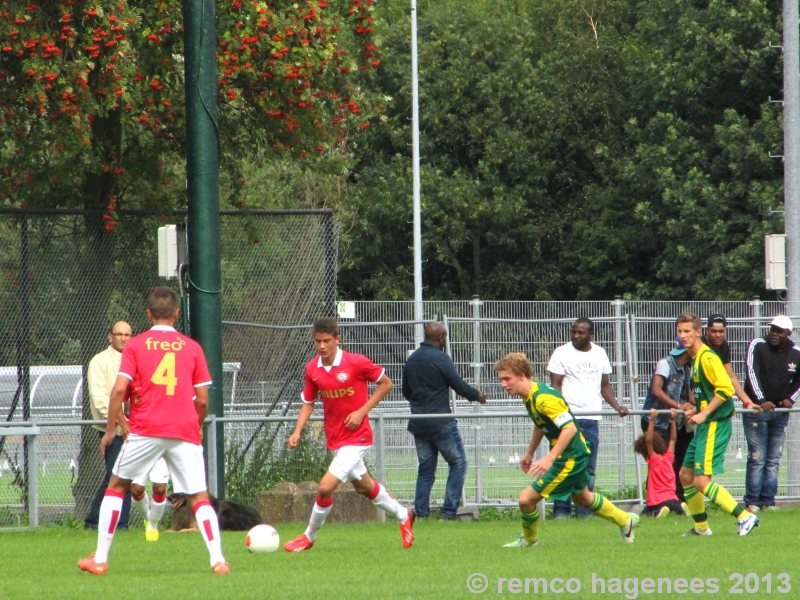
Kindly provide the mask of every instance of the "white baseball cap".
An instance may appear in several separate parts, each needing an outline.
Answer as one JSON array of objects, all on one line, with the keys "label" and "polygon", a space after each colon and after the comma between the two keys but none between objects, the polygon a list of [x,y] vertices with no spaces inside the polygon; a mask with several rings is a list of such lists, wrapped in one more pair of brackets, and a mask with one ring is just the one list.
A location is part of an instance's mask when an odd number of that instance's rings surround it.
[{"label": "white baseball cap", "polygon": [[790,318],[784,315],[778,315],[772,319],[769,325],[778,327],[782,329],[792,331],[794,327]]}]

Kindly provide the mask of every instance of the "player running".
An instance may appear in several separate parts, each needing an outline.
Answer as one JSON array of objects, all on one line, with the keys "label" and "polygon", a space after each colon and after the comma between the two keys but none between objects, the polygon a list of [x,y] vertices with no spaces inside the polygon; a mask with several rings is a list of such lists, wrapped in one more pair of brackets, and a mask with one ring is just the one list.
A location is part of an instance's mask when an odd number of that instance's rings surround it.
[{"label": "player running", "polygon": [[[392,388],[392,383],[382,367],[376,365],[367,357],[347,352],[339,348],[340,336],[337,321],[331,318],[321,318],[314,323],[312,331],[314,343],[318,356],[306,364],[305,385],[302,395],[303,402],[294,431],[287,440],[288,448],[295,448],[300,440],[303,428],[313,413],[314,403],[318,396],[322,398],[324,414],[324,425],[328,450],[334,451],[334,459],[318,484],[318,494],[305,532],[283,546],[287,552],[300,552],[311,548],[332,507],[334,492],[342,482],[350,481],[357,492],[371,500],[375,506],[395,516],[400,524],[401,541],[404,548],[410,547],[415,539],[412,532],[414,512],[399,504],[380,483],[372,479],[368,473],[363,458],[372,445],[372,432],[368,417],[369,413]],[[375,389],[368,398],[368,382],[375,382]]]},{"label": "player running", "polygon": [[153,325],[151,329],[133,338],[124,349],[118,376],[111,392],[106,433],[99,444],[102,453],[112,440],[121,405],[133,381],[141,381],[141,393],[132,399],[129,420],[130,432],[120,453],[100,509],[97,546],[95,553],[78,561],[78,568],[96,575],[106,575],[108,558],[125,493],[130,489],[132,480],[142,482],[162,455],[169,468],[175,492],[186,494],[209,552],[212,572],[216,574],[228,574],[229,568],[222,554],[218,520],[208,498],[202,444],[202,425],[207,413],[208,387],[212,383],[203,351],[197,342],[177,332],[173,326],[179,315],[179,300],[173,289],[165,287],[157,287],[149,292],[147,313]]},{"label": "player running", "polygon": [[[559,392],[542,383],[532,381],[532,367],[524,353],[509,353],[495,364],[495,369],[499,377],[501,386],[507,393],[521,397],[534,426],[528,449],[520,461],[520,466],[524,473],[534,476],[534,481],[521,492],[519,500],[522,524],[522,535],[504,546],[518,548],[538,545],[538,529],[540,514],[536,506],[544,497],[565,500],[571,497],[577,505],[585,507],[598,516],[617,525],[624,542],[631,544],[634,540],[634,531],[640,521],[638,515],[622,511],[600,494],[589,490],[587,486],[589,479],[587,468],[589,462],[590,450],[568,406]],[[545,435],[550,443],[550,451],[546,456],[534,461],[534,453]]]}]

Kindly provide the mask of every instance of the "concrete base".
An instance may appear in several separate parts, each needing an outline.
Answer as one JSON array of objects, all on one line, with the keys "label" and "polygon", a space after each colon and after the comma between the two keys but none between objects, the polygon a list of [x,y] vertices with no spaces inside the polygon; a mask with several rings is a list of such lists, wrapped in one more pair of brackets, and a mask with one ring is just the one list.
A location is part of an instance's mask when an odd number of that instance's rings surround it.
[{"label": "concrete base", "polygon": [[[281,482],[269,491],[261,492],[257,495],[257,508],[265,522],[272,524],[307,521],[311,513],[317,493],[317,482],[303,482],[299,483]],[[378,520],[378,511],[371,501],[357,493],[349,484],[343,484],[334,495],[333,509],[326,520],[327,523],[358,523]]]}]

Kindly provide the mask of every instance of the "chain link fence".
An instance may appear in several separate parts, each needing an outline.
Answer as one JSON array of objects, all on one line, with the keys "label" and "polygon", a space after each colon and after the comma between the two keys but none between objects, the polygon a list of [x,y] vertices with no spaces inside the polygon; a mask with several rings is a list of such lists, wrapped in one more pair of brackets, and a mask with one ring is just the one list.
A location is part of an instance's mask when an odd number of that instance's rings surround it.
[{"label": "chain link fence", "polygon": [[[54,518],[63,513],[78,522],[83,520],[103,475],[104,465],[87,422],[76,428],[72,422],[91,419],[84,382],[86,366],[93,355],[106,348],[108,327],[117,320],[127,320],[136,333],[149,328],[144,307],[147,289],[166,282],[158,277],[157,230],[162,224],[185,221],[185,212],[162,216],[142,212],[122,211],[112,234],[104,230],[102,214],[63,210],[0,210],[0,242],[6,248],[0,263],[0,416],[10,423],[47,422],[38,438],[39,503],[52,508]],[[299,395],[298,373],[308,356],[307,331],[254,327],[258,324],[305,323],[322,314],[335,314],[338,232],[331,211],[283,211],[221,212],[220,235],[223,289],[224,393],[226,408],[239,414],[270,414],[273,409],[286,410]],[[30,493],[30,436],[5,436],[0,432],[0,527],[25,520]],[[227,443],[233,457],[251,450],[260,430],[257,423],[228,428]]]}]

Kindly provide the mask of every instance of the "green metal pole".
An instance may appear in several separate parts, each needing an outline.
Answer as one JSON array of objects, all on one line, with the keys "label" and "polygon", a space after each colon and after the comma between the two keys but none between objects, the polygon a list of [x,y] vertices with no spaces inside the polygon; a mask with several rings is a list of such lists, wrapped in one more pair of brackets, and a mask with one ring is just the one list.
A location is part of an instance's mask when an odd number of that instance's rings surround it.
[{"label": "green metal pole", "polygon": [[[184,22],[187,168],[188,217],[187,227],[189,262],[190,326],[192,335],[204,348],[213,382],[209,392],[209,413],[223,417],[221,330],[221,285],[219,239],[219,174],[217,112],[217,89],[215,19],[215,0],[183,0]],[[207,455],[216,450],[217,467],[214,473],[208,473],[209,487],[216,495],[224,497],[224,440],[222,432],[217,431],[215,449],[207,448]]]}]

